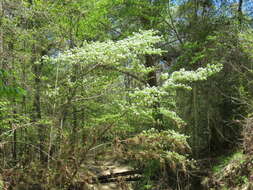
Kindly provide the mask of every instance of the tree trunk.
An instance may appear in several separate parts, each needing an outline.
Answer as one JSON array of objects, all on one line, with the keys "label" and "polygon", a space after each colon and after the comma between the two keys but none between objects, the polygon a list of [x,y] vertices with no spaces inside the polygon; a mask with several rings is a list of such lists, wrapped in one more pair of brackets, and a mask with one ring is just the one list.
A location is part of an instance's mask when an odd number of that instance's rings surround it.
[{"label": "tree trunk", "polygon": [[[33,58],[33,64],[34,62],[33,68],[34,76],[35,76],[34,80],[35,90],[33,106],[34,107],[33,120],[35,122],[39,122],[37,126],[38,128],[39,146],[38,144],[39,149],[39,153],[41,162],[43,163],[46,161],[46,157],[44,153],[44,148],[45,132],[43,124],[40,123],[41,118],[42,120],[41,111],[41,78],[40,80],[43,64],[44,63],[35,64],[36,60],[37,59]],[[34,49],[34,54],[36,54],[35,50]],[[41,56],[43,56],[42,54]]]},{"label": "tree trunk", "polygon": [[77,106],[73,105],[72,121],[72,129],[71,142],[73,149],[74,150],[76,142],[76,136],[78,124],[77,111],[76,107]]},{"label": "tree trunk", "polygon": [[[39,65],[37,65],[35,64],[33,68],[34,69],[35,79],[34,78],[35,86],[34,104],[34,122],[39,122],[40,119],[41,121],[41,112],[40,95],[40,84],[41,82],[39,76],[40,78],[40,70]],[[40,159],[42,162],[43,158],[43,143],[42,134],[43,132],[42,127],[44,127],[40,124],[38,124],[38,134],[40,142],[39,144],[40,154]]]},{"label": "tree trunk", "polygon": [[[0,2],[0,57],[2,60],[3,56],[3,34],[2,23],[2,19],[4,15],[3,2],[2,0]],[[3,61],[1,60],[0,60],[1,62]]]},{"label": "tree trunk", "polygon": [[[158,86],[157,78],[155,69],[154,71],[152,71],[148,73],[148,77],[147,82],[150,87],[154,87]],[[155,67],[156,66],[154,57],[151,55],[147,55],[145,58],[145,62],[146,60],[145,64],[147,68]]]},{"label": "tree trunk", "polygon": [[199,154],[199,142],[198,144],[199,139],[197,138],[199,138],[198,133],[199,133],[199,129],[198,120],[199,122],[198,113],[197,96],[197,86],[198,85],[194,84],[192,92],[193,94],[193,110],[194,118],[193,116],[194,120],[193,133],[192,137],[193,139],[193,152],[195,157],[198,158]]},{"label": "tree trunk", "polygon": [[243,0],[239,0],[238,5],[238,18],[240,25],[242,22],[242,16],[243,16],[242,12]]},{"label": "tree trunk", "polygon": [[[154,101],[153,110],[153,116],[155,120],[154,128],[161,130],[163,127],[163,119],[162,115],[159,110],[160,106],[160,103],[158,97],[157,98],[155,103]],[[147,84],[148,82],[149,87],[157,87],[158,85],[157,75],[156,70],[154,70],[148,73]],[[145,60],[146,61],[145,64],[147,68],[149,68],[153,67],[155,69],[156,65],[156,62],[154,57],[150,55],[146,55]]]}]

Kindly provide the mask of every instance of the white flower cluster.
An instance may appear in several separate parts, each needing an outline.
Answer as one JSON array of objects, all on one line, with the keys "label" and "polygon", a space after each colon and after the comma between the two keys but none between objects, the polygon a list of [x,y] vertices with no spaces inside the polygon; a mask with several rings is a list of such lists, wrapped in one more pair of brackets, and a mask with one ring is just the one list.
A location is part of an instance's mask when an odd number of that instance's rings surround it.
[{"label": "white flower cluster", "polygon": [[[135,33],[131,36],[125,39],[117,41],[95,42],[90,43],[85,42],[82,47],[69,50],[52,59],[59,64],[68,65],[77,64],[82,66],[88,70],[98,65],[112,68],[116,68],[122,71],[134,73],[139,73],[136,75],[144,75],[153,69],[144,66],[140,58],[148,54],[161,54],[163,51],[154,45],[162,41],[162,38],[156,35],[156,32],[152,31],[142,31],[139,33]],[[122,109],[130,111],[133,116],[138,116],[140,120],[150,121],[154,120],[154,112],[160,112],[164,118],[175,121],[178,126],[184,125],[184,123],[173,109],[175,108],[175,99],[176,93],[175,89],[180,88],[191,89],[189,83],[198,81],[205,80],[210,76],[218,72],[222,69],[222,65],[218,64],[210,64],[204,68],[200,68],[195,71],[185,71],[184,69],[175,72],[168,76],[162,76],[165,81],[163,85],[159,87],[149,87],[142,89],[135,89],[133,93],[129,94],[130,102],[124,102],[119,105]],[[68,81],[69,87],[72,81]],[[51,95],[55,95],[52,91]],[[55,93],[57,92],[55,88]]]},{"label": "white flower cluster", "polygon": [[209,77],[217,73],[222,70],[222,65],[220,64],[209,64],[204,68],[199,68],[195,71],[185,71],[185,69],[181,69],[180,71],[173,72],[170,78],[168,79],[174,82],[194,82],[198,81],[205,80]]},{"label": "white flower cluster", "polygon": [[182,88],[186,89],[191,90],[191,88],[188,84],[192,82],[207,80],[207,78],[217,73],[222,70],[223,67],[222,64],[209,64],[204,68],[199,68],[195,71],[185,71],[185,69],[182,69],[178,71],[173,72],[170,76],[166,77],[169,78],[164,82],[163,87],[163,88],[168,90],[169,89]]},{"label": "white flower cluster", "polygon": [[142,31],[139,33],[134,33],[134,35],[125,39],[114,42],[114,41],[99,42],[95,42],[91,43],[85,42],[81,48],[72,49],[60,54],[58,57],[52,60],[62,63],[75,64],[79,63],[80,64],[97,64],[113,66],[123,66],[122,63],[124,63],[130,59],[137,63],[138,65],[138,61],[134,61],[138,58],[139,55],[156,54],[161,54],[162,50],[154,47],[154,45],[162,40],[161,37],[157,36],[155,31]]},{"label": "white flower cluster", "polygon": [[209,77],[219,72],[222,68],[221,64],[212,65],[208,64],[206,68],[200,68],[195,71],[186,71],[182,69],[173,73],[169,76],[162,76],[167,79],[162,86],[158,87],[147,87],[143,89],[137,89],[132,93],[130,95],[131,101],[131,105],[126,109],[131,109],[135,116],[142,117],[151,117],[153,113],[149,111],[159,102],[159,108],[157,111],[162,114],[164,119],[175,121],[175,125],[179,127],[185,125],[185,123],[177,114],[173,109],[175,108],[175,103],[176,89],[181,88],[189,90],[191,89],[190,84],[192,82],[200,81],[205,80]]}]

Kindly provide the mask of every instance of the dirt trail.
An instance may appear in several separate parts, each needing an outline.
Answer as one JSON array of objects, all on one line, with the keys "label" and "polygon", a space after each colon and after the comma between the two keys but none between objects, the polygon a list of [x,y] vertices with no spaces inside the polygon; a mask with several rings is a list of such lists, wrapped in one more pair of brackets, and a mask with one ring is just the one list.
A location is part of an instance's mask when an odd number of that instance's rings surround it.
[{"label": "dirt trail", "polygon": [[[97,176],[105,175],[109,175],[115,173],[123,172],[133,170],[130,166],[124,165],[116,161],[115,162],[111,161],[100,161],[95,163],[91,166],[91,170],[93,170]],[[119,190],[123,189],[132,190],[131,185],[131,183],[124,183],[124,188],[122,183],[113,183],[99,184],[91,185],[90,184],[88,188],[91,190]]]}]

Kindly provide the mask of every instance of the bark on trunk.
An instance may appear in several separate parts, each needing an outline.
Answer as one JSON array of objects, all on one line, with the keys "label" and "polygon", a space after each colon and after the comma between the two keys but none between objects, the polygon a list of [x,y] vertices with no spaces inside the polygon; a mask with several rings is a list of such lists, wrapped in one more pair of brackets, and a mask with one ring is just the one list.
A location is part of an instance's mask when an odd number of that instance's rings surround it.
[{"label": "bark on trunk", "polygon": [[[41,78],[40,80],[41,66],[42,68],[41,64],[34,64],[33,68],[35,77],[34,81],[35,85],[34,105],[34,122],[39,122],[39,120],[41,120],[41,86]],[[40,159],[43,163],[45,160],[43,150],[44,149],[43,144],[44,144],[44,140],[43,135],[44,137],[43,125],[39,123],[37,127],[38,127],[39,146],[39,148]]]},{"label": "bark on trunk", "polygon": [[[150,87],[154,87],[158,86],[157,78],[155,69],[154,71],[152,71],[148,73],[148,77],[147,82]],[[155,67],[156,66],[154,57],[151,55],[147,55],[145,58],[146,63],[145,64],[147,68]]]},{"label": "bark on trunk", "polygon": [[[146,61],[145,64],[147,68],[149,68],[153,67],[155,69],[148,73],[148,75],[147,82],[150,87],[156,87],[158,86],[158,82],[155,68],[156,66],[156,62],[155,58],[151,55],[146,55],[145,60]],[[163,127],[163,119],[162,115],[159,110],[160,106],[160,103],[158,97],[157,98],[156,102],[154,102],[153,109],[153,116],[155,120],[154,128],[161,130]]]},{"label": "bark on trunk", "polygon": [[242,16],[243,16],[242,12],[243,0],[239,0],[238,7],[238,18],[240,25],[242,22]]},{"label": "bark on trunk", "polygon": [[[38,125],[37,124],[38,129],[39,147],[40,152],[39,150],[40,159],[42,163],[45,163],[47,159],[47,157],[45,154],[45,149],[44,145],[45,137],[46,134],[45,127],[44,125],[40,123],[41,118],[42,120],[41,101],[41,77],[43,65],[43,64],[41,61],[38,65],[37,62],[35,65],[36,59],[37,58],[33,58],[33,62],[34,64],[33,66],[34,78],[35,76],[34,81],[35,89],[34,100],[33,104],[34,110],[33,118],[34,122],[39,122]],[[40,54],[41,57],[47,54],[45,53],[47,52],[42,51]],[[34,55],[38,54],[34,48]]]}]

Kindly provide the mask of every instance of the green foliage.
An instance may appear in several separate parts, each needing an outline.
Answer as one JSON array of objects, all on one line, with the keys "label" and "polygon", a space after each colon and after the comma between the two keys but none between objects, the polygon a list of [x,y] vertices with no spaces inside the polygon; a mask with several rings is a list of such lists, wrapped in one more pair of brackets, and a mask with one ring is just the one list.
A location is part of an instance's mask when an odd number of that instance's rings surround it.
[{"label": "green foliage", "polygon": [[18,86],[10,85],[8,85],[6,84],[10,77],[10,76],[4,69],[0,70],[0,97],[3,98],[18,98],[23,96],[26,95],[26,91]]},{"label": "green foliage", "polygon": [[[189,71],[181,70],[173,73],[162,80],[165,80],[161,86],[157,87],[145,87],[132,89],[133,93],[128,93],[128,99],[117,99],[113,101],[117,107],[114,107],[115,111],[109,110],[114,114],[102,113],[99,117],[92,121],[92,123],[104,124],[108,123],[108,120],[115,121],[115,117],[121,117],[121,122],[114,122],[114,131],[121,129],[123,134],[130,129],[131,132],[138,133],[131,139],[123,140],[126,144],[129,151],[125,152],[119,151],[125,156],[127,160],[132,160],[136,163],[136,167],[152,168],[153,160],[162,165],[158,168],[168,167],[173,171],[182,170],[186,172],[187,168],[190,163],[185,156],[186,152],[190,149],[187,143],[185,135],[181,135],[174,131],[168,130],[185,124],[181,118],[177,114],[175,108],[175,98],[177,89],[182,87],[190,90],[190,84],[193,82],[204,80],[220,71],[223,67],[220,65],[209,65],[205,68],[200,68],[195,71]],[[131,37],[115,42],[110,41],[89,43],[84,44],[84,47],[73,49],[65,52],[53,60],[57,64],[73,66],[78,65],[85,68],[100,67],[103,69],[108,68],[115,73],[115,71],[119,74],[123,71],[134,75],[146,77],[150,73],[150,68],[146,67],[141,61],[141,57],[148,54],[160,54],[162,51],[153,47],[162,39],[154,35],[155,33],[151,31],[144,31],[139,34],[135,34]],[[90,76],[93,81],[94,73],[99,77],[96,82],[100,79],[104,80],[103,75],[95,72],[91,72],[85,75]],[[155,129],[144,131],[142,129],[148,129],[155,126],[159,123],[167,130]],[[116,77],[108,80],[117,81],[122,79]],[[127,126],[128,129],[116,126],[118,125]],[[157,118],[157,114],[161,115],[160,120]],[[143,163],[147,163],[147,165],[140,166]],[[79,84],[75,81],[72,85]],[[131,124],[136,128],[131,129]],[[46,58],[45,60],[51,61],[51,59]],[[124,115],[115,114],[118,112]],[[156,106],[159,101],[159,107]],[[121,145],[115,144],[116,147]]]},{"label": "green foliage", "polygon": [[[89,183],[95,173],[97,164],[106,162],[97,159],[106,158],[113,159],[118,153],[120,161],[126,160],[145,173],[137,189],[162,189],[166,188],[179,189],[189,188],[188,182],[192,167],[192,149],[195,157],[195,150],[206,153],[236,139],[234,134],[239,134],[239,127],[234,123],[245,114],[244,105],[251,101],[252,69],[252,34],[250,29],[244,30],[238,24],[235,5],[230,2],[197,1],[141,0],[56,0],[5,0],[0,3],[0,68],[0,141],[0,154],[4,181],[16,188],[30,189],[40,183],[48,189],[71,189],[70,185]],[[240,181],[248,181],[243,176]],[[223,166],[228,160],[224,158]],[[243,99],[243,104],[238,99]]]},{"label": "green foliage", "polygon": [[[209,65],[205,68],[200,68],[196,71],[188,71],[182,70],[174,72],[170,75],[166,76],[166,79],[161,86],[157,87],[147,87],[143,89],[137,89],[132,93],[130,93],[129,97],[130,105],[126,100],[125,102],[121,101],[119,104],[123,112],[128,113],[130,118],[134,118],[136,126],[138,121],[140,126],[143,125],[154,126],[156,122],[161,122],[162,122],[164,129],[171,129],[176,127],[181,127],[185,125],[185,123],[179,116],[176,111],[176,91],[183,88],[184,89],[191,90],[191,83],[198,81],[205,80],[209,77],[217,73],[222,69],[222,65]],[[158,111],[161,116],[160,120],[157,121],[154,115],[154,111]],[[157,110],[154,106],[159,102],[159,107]]]}]

